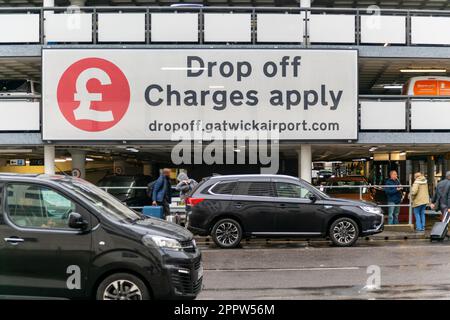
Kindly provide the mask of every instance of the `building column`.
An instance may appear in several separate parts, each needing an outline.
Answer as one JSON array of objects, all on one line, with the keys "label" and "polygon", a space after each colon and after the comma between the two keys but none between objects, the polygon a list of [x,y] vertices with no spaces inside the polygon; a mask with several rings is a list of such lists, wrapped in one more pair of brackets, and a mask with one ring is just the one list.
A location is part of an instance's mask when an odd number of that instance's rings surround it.
[{"label": "building column", "polygon": [[311,6],[311,0],[300,0],[300,7],[303,8],[310,8]]},{"label": "building column", "polygon": [[428,156],[427,159],[427,177],[429,185],[434,189],[435,173],[435,162],[433,156]]},{"label": "building column", "polygon": [[70,150],[70,152],[72,159],[72,176],[73,176],[84,179],[85,178],[86,170],[86,151],[82,150],[77,150],[73,149],[75,150]]},{"label": "building column", "polygon": [[126,161],[122,160],[114,160],[113,165],[114,174],[117,175],[124,175],[126,170]]},{"label": "building column", "polygon": [[312,150],[311,145],[302,144],[300,150],[296,151],[298,152],[298,166],[299,178],[300,178],[308,182],[312,182]]},{"label": "building column", "polygon": [[149,176],[153,175],[152,174],[152,164],[148,163],[147,163],[143,165],[143,174]]},{"label": "building column", "polygon": [[54,7],[55,5],[55,1],[53,0],[43,0],[43,7]]},{"label": "building column", "polygon": [[407,184],[411,184],[413,181],[413,177],[415,172],[413,172],[413,161],[411,160],[406,160],[405,173],[406,182]]},{"label": "building column", "polygon": [[50,175],[54,175],[55,173],[55,146],[53,145],[44,145],[44,173]]}]

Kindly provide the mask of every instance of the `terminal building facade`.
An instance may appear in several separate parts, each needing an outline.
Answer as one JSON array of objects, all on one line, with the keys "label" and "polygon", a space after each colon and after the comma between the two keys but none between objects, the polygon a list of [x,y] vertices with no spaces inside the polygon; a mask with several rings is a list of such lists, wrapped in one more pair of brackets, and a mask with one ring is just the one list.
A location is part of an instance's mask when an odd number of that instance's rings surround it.
[{"label": "terminal building facade", "polygon": [[[450,167],[450,94],[446,94],[446,76],[450,70],[450,1],[342,1],[338,0],[294,1],[190,1],[190,6],[172,6],[164,1],[2,0],[0,4],[0,29],[6,31],[0,34],[0,171],[53,173],[67,171],[95,182],[107,173],[156,175],[160,167],[184,168],[196,179],[216,173],[260,173],[260,164],[250,162],[254,140],[269,139],[279,153],[277,172],[298,176],[307,180],[314,178],[313,163],[333,163],[334,168],[345,163],[348,174],[365,174],[373,183],[382,184],[390,168],[397,169],[404,184],[409,184],[414,171],[424,171],[433,185]],[[206,161],[174,163],[173,148],[183,140],[192,148],[208,149],[207,142],[218,138],[237,141],[230,147],[237,160],[239,153],[245,164]],[[423,76],[425,89],[420,95],[404,91],[410,78]],[[185,136],[196,131],[200,136]]]}]

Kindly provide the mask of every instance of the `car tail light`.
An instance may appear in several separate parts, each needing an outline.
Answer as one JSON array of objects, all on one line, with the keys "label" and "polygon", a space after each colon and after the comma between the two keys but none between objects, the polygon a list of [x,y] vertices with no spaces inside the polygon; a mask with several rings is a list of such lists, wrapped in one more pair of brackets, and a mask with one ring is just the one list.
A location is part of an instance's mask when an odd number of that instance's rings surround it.
[{"label": "car tail light", "polygon": [[187,198],[186,203],[188,205],[192,206],[192,207],[200,203],[204,200],[206,199],[203,198]]}]

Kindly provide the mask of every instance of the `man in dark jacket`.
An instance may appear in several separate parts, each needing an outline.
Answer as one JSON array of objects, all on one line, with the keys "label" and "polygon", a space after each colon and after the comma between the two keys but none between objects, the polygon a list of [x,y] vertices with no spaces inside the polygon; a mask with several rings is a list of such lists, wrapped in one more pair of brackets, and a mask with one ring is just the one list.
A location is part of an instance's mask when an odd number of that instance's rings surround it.
[{"label": "man in dark jacket", "polygon": [[403,188],[399,187],[400,183],[397,172],[394,170],[390,170],[390,178],[386,180],[385,186],[385,192],[387,196],[387,201],[389,206],[388,209],[388,224],[399,224],[398,218],[400,210],[400,206],[402,199],[402,192]]},{"label": "man in dark jacket", "polygon": [[450,171],[446,172],[446,177],[439,182],[436,187],[436,190],[431,201],[431,208],[435,210],[440,210],[442,214],[444,214],[449,210],[450,204]]},{"label": "man in dark jacket", "polygon": [[169,168],[164,168],[161,175],[156,181],[153,187],[152,194],[152,201],[153,201],[152,205],[157,206],[155,205],[162,206],[163,210],[164,217],[170,214],[171,192],[170,176],[171,172]]}]

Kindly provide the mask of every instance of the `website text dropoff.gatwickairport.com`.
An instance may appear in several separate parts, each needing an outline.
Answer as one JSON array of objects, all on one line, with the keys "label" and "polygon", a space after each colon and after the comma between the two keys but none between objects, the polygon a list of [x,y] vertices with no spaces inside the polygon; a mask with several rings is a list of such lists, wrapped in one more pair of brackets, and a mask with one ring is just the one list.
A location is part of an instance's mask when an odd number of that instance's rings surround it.
[{"label": "website text dropoff.gatwickairport.com", "polygon": [[163,131],[171,133],[184,132],[204,132],[208,133],[217,132],[276,132],[281,133],[287,131],[340,131],[340,124],[336,122],[316,122],[308,123],[308,121],[304,120],[300,122],[282,122],[269,120],[263,122],[254,120],[250,121],[241,120],[237,122],[223,120],[219,122],[209,122],[198,120],[193,120],[189,122],[178,122],[174,123],[168,122],[159,122],[155,120],[149,124],[149,130],[153,132],[159,132]]}]

